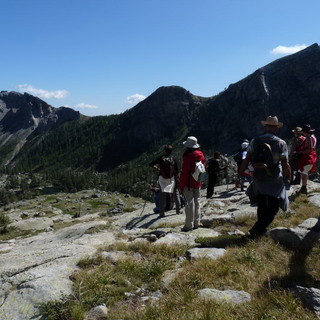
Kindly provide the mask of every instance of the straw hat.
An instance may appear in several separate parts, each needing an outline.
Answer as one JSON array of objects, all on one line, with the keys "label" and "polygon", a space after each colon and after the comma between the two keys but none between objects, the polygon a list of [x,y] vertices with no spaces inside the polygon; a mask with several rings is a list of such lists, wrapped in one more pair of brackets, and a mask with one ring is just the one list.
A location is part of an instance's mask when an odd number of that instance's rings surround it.
[{"label": "straw hat", "polygon": [[271,126],[275,126],[279,128],[281,128],[283,125],[283,123],[278,121],[278,118],[275,116],[268,116],[265,121],[261,121],[261,123],[263,126],[267,126],[267,125]]}]

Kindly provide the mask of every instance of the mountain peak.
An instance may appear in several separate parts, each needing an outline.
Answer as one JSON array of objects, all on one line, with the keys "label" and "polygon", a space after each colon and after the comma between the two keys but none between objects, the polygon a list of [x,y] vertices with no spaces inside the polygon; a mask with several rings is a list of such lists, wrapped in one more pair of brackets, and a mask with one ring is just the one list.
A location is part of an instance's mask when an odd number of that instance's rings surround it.
[{"label": "mountain peak", "polygon": [[49,130],[58,126],[67,121],[79,119],[80,117],[80,113],[69,108],[54,108],[42,100],[27,93],[10,92],[6,91],[1,91],[0,96],[0,144],[1,148],[5,147],[14,141],[19,140],[19,147],[12,151],[11,157],[15,155],[29,137]]}]

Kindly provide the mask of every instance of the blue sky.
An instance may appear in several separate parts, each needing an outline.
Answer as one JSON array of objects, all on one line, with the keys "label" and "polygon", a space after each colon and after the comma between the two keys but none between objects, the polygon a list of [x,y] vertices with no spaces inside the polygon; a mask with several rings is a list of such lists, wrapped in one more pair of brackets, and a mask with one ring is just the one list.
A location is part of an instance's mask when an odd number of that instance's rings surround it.
[{"label": "blue sky", "polygon": [[137,102],[151,94],[160,86],[179,85],[196,95],[205,97],[212,96],[274,60],[319,41],[320,21],[320,0],[114,0],[0,0],[0,28],[1,32],[0,61],[0,90],[28,92],[41,98],[54,107],[69,106],[87,115],[105,115],[122,112],[134,106]]}]

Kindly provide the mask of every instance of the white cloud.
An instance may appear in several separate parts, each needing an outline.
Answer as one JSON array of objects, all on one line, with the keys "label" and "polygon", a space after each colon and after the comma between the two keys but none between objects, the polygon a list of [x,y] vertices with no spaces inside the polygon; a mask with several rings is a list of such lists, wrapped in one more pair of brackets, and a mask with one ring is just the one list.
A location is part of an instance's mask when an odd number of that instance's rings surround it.
[{"label": "white cloud", "polygon": [[[80,103],[72,107],[72,108],[77,109],[98,109],[99,107],[95,105],[92,105],[88,104],[81,102],[83,103]],[[68,105],[67,107],[69,107]]]},{"label": "white cloud", "polygon": [[278,46],[269,52],[275,55],[286,55],[295,53],[304,49],[308,46],[304,44],[300,45],[296,44],[298,45],[292,46]]},{"label": "white cloud", "polygon": [[133,95],[132,95],[126,98],[126,103],[129,104],[134,104],[134,105],[142,101],[146,98],[144,95],[139,94],[135,94]]},{"label": "white cloud", "polygon": [[42,98],[51,99],[49,98],[60,99],[64,98],[68,95],[68,91],[64,90],[49,91],[41,89],[36,88],[31,85],[27,84],[21,84],[17,86],[19,87],[20,92],[27,92],[31,94],[39,97]]}]

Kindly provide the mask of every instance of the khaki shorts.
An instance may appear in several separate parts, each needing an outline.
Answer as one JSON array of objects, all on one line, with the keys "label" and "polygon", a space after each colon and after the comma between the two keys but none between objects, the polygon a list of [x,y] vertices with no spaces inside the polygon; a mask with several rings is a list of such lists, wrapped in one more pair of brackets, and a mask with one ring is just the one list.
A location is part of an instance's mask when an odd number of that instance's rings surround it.
[{"label": "khaki shorts", "polygon": [[305,166],[304,167],[303,171],[299,170],[300,173],[304,174],[308,174],[308,172],[312,169],[313,165],[311,164],[309,164]]}]

